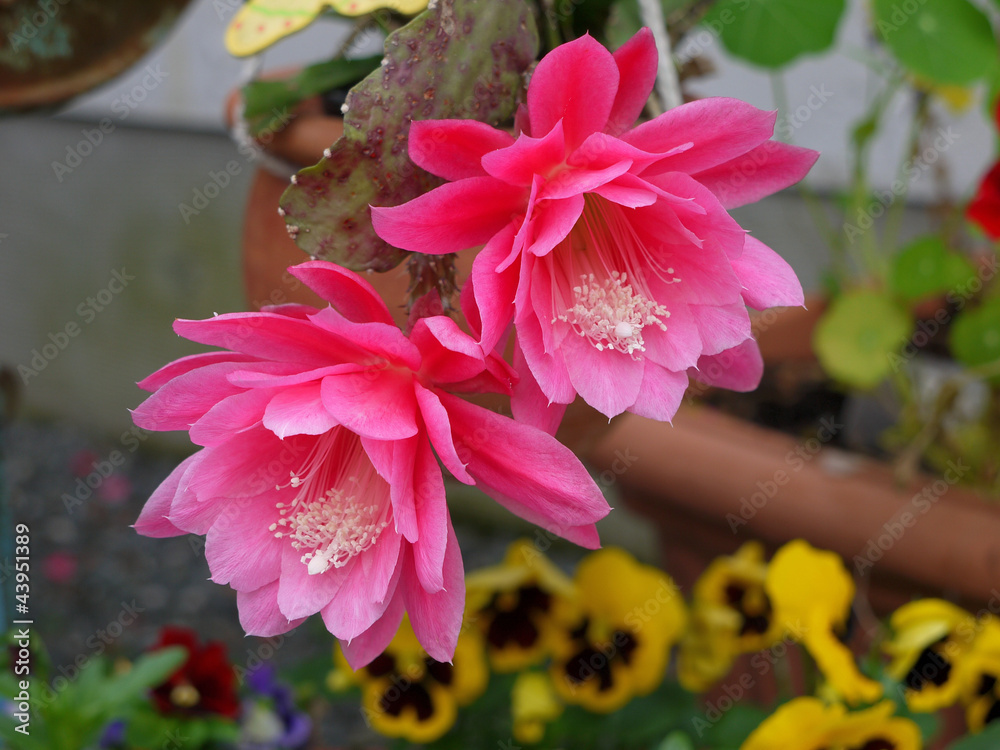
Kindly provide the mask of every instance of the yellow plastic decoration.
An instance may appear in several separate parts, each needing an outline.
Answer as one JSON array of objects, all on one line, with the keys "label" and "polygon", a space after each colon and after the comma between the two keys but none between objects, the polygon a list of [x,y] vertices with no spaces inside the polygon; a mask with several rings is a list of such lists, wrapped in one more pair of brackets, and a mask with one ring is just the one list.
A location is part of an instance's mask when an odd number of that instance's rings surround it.
[{"label": "yellow plastic decoration", "polygon": [[307,27],[327,9],[344,16],[359,16],[382,9],[387,9],[411,16],[427,8],[428,0],[248,0],[234,16],[227,29],[225,39],[226,48],[233,56],[244,57],[258,53],[280,40]]}]

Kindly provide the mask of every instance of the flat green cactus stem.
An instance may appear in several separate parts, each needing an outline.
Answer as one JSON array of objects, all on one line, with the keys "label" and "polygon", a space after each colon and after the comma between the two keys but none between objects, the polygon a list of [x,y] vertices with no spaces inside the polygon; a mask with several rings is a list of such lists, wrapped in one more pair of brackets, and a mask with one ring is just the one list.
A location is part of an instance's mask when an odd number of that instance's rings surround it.
[{"label": "flat green cactus stem", "polygon": [[369,205],[388,206],[401,204],[439,185],[442,181],[415,166],[408,157],[408,132],[412,120],[441,119],[474,119],[496,125],[511,116],[523,93],[524,73],[535,60],[539,41],[532,12],[524,0],[437,0],[428,10],[386,39],[384,63],[350,92],[345,107],[345,133],[318,164],[300,171],[279,201],[291,234],[300,247],[314,257],[330,260],[353,270],[387,271],[398,265],[408,253],[388,245],[375,234],[370,221]]}]

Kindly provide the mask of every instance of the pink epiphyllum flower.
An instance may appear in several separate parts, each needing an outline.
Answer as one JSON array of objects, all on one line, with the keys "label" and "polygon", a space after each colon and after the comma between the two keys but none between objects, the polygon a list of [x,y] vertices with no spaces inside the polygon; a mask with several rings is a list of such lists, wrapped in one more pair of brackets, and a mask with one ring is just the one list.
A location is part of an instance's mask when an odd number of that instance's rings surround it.
[{"label": "pink epiphyllum flower", "polygon": [[289,270],[333,305],[321,310],[297,304],[174,324],[182,337],[229,350],[190,356],[172,363],[139,384],[154,393],[132,414],[137,425],[152,430],[189,430],[192,441],[204,448],[183,462],[151,496],[135,526],[145,536],[206,535],[206,556],[214,581],[234,587],[244,630],[262,637],[284,632],[318,611],[356,668],[378,655],[393,636],[406,610],[422,645],[435,660],[450,662],[459,631],[464,601],[464,575],[460,551],[449,519],[439,459],[457,479],[479,487],[517,514],[588,548],[599,545],[594,523],[609,511],[606,501],[577,458],[548,434],[452,396],[448,391],[509,392],[512,372],[496,355],[485,356],[481,347],[447,316],[420,319],[406,338],[370,284],[332,263],[315,260]]},{"label": "pink epiphyllum flower", "polygon": [[651,32],[645,28],[613,55],[590,36],[555,48],[537,65],[517,120],[518,138],[478,122],[464,120],[414,121],[408,138],[413,162],[450,182],[398,207],[371,208],[375,230],[389,243],[411,251],[440,255],[483,245],[463,294],[463,309],[487,350],[499,342],[512,319],[516,327],[515,367],[522,379],[514,394],[515,416],[552,429],[564,408],[577,394],[609,417],[625,410],[664,421],[673,417],[689,378],[745,391],[757,386],[762,368],[746,308],[803,304],[802,290],[793,271],[776,253],[743,231],[725,210],[756,200],[800,180],[818,157],[816,152],[770,141],[776,117],[735,99],[714,98],[685,104],[631,130],[654,84],[657,58]]}]

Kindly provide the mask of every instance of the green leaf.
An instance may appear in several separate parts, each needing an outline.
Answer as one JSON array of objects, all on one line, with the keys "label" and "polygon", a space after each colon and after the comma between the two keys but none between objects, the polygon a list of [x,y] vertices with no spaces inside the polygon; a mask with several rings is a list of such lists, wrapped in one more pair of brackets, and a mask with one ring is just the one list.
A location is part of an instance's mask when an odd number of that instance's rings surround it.
[{"label": "green leaf", "polygon": [[817,325],[813,343],[818,359],[828,374],[848,386],[863,389],[874,388],[890,372],[892,364],[889,355],[896,352],[905,344],[912,329],[912,322],[908,315],[883,293],[861,288],[845,294],[832,303]]},{"label": "green leaf", "polygon": [[328,157],[299,173],[280,201],[289,228],[299,246],[312,256],[328,259],[353,270],[389,271],[406,257],[406,253],[385,243],[373,232],[368,205],[395,206],[410,200],[441,184],[441,180],[416,167],[408,157],[408,132],[412,120],[470,118],[497,125],[512,114],[522,93],[523,74],[534,61],[539,46],[533,13],[523,0],[439,0],[436,5],[387,38],[385,64],[352,90],[347,99],[344,136],[335,143]]},{"label": "green leaf", "polygon": [[948,750],[995,750],[1000,744],[1000,722],[990,724],[983,732],[975,735],[969,735],[957,741],[949,746]]},{"label": "green leaf", "polygon": [[989,19],[986,15],[967,0],[922,0],[908,4],[893,0],[873,0],[874,22],[881,38],[899,61],[915,74],[938,84],[966,85],[990,74],[997,66],[997,45]]},{"label": "green leaf", "polygon": [[144,655],[135,661],[129,671],[123,674],[114,676],[101,685],[99,694],[86,696],[95,710],[111,713],[121,706],[144,698],[148,689],[165,681],[187,658],[187,652],[183,647],[177,646],[162,649]]},{"label": "green leaf", "polygon": [[967,258],[949,250],[939,235],[927,235],[916,240],[905,247],[893,258],[889,273],[889,287],[896,295],[909,302],[965,287],[976,274],[975,268]]},{"label": "green leaf", "polygon": [[740,747],[751,733],[769,716],[770,712],[757,706],[744,704],[736,704],[708,727],[702,725],[710,723],[704,717],[700,717],[702,724],[698,724],[699,742],[703,745],[728,750]]},{"label": "green leaf", "polygon": [[735,56],[765,68],[779,68],[804,54],[820,52],[830,47],[834,40],[837,27],[845,9],[845,0],[718,0],[702,21],[711,30],[718,33],[726,49]]},{"label": "green leaf", "polygon": [[251,136],[257,137],[267,132],[273,133],[282,128],[289,118],[288,110],[304,99],[335,89],[354,85],[378,67],[381,59],[381,55],[358,59],[337,59],[309,66],[287,79],[253,81],[243,88],[244,114]]},{"label": "green leaf", "polygon": [[956,320],[952,328],[950,341],[952,353],[962,363],[971,368],[991,363],[1000,359],[1000,298],[994,298],[974,309],[964,311]]}]

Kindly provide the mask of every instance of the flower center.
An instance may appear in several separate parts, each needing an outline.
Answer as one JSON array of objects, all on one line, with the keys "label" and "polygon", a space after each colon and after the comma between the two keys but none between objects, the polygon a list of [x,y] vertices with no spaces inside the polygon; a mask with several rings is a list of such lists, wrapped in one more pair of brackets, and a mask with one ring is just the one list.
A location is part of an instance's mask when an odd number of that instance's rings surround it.
[{"label": "flower center", "polygon": [[580,276],[581,283],[573,288],[573,305],[556,318],[570,324],[577,333],[585,337],[600,351],[609,349],[631,355],[635,352],[645,350],[642,332],[646,325],[655,325],[666,332],[666,326],[662,319],[668,318],[670,314],[665,307],[635,292],[629,283],[627,274],[614,271],[603,282],[599,282],[593,273]]},{"label": "flower center", "polygon": [[672,267],[666,267],[664,255],[648,248],[633,223],[634,217],[626,216],[618,206],[598,197],[587,195],[580,219],[563,242],[540,260],[549,265],[553,296],[553,322],[563,321],[600,351],[616,351],[638,360],[645,350],[644,329],[651,325],[665,332],[669,311],[650,289],[681,282]]},{"label": "flower center", "polygon": [[375,545],[381,533],[389,524],[389,486],[377,473],[361,446],[358,436],[340,427],[319,438],[298,472],[290,472],[289,486],[300,490],[292,503],[277,503],[281,518],[269,527],[277,538],[289,538],[293,548],[302,551],[301,562],[307,565],[310,575],[322,574],[332,567],[339,568]]}]

